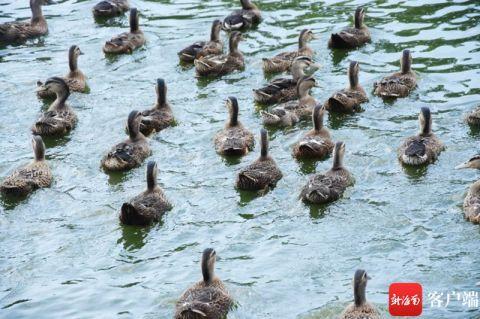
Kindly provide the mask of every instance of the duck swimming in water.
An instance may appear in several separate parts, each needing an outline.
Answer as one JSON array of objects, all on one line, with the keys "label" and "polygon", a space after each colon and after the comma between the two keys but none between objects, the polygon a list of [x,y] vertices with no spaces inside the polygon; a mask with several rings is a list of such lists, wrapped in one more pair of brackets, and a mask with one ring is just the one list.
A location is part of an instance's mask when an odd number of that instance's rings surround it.
[{"label": "duck swimming in water", "polygon": [[472,184],[470,187],[466,197],[465,197],[463,206],[465,218],[469,221],[473,223],[480,224],[480,180]]},{"label": "duck swimming in water", "polygon": [[467,114],[465,118],[466,121],[469,125],[479,127],[480,125],[480,106],[478,106]]},{"label": "duck swimming in water", "polygon": [[138,12],[136,8],[132,8],[130,11],[130,32],[126,32],[119,35],[106,42],[103,48],[104,53],[111,54],[119,54],[132,53],[136,49],[144,45],[146,41],[144,34],[139,27],[139,16]]},{"label": "duck swimming in water", "polygon": [[366,297],[366,286],[369,279],[371,279],[367,274],[365,270],[358,269],[355,273],[353,280],[354,296],[354,302],[347,306],[341,315],[339,319],[381,319],[382,317],[378,311],[371,303],[367,302]]},{"label": "duck swimming in water", "polygon": [[167,95],[167,87],[164,79],[158,79],[156,87],[157,98],[157,102],[152,109],[141,112],[140,132],[145,135],[149,135],[153,132],[158,132],[174,124],[174,117],[171,109],[166,97]]},{"label": "duck swimming in water", "polygon": [[105,0],[96,4],[92,10],[95,17],[111,17],[119,15],[130,9],[128,0]]},{"label": "duck swimming in water", "polygon": [[345,29],[338,33],[333,33],[329,39],[328,46],[331,48],[350,49],[358,47],[370,41],[371,39],[370,33],[367,26],[364,23],[364,17],[365,15],[364,8],[358,7],[355,12],[354,19],[354,27],[345,28]]},{"label": "duck swimming in water", "polygon": [[234,302],[221,279],[214,275],[214,270],[216,258],[216,252],[213,248],[208,248],[203,251],[201,263],[201,267],[203,279],[186,290],[179,299],[176,304],[175,319],[221,319],[226,317]]},{"label": "duck swimming in water", "polygon": [[250,0],[240,0],[242,9],[237,10],[233,11],[230,15],[225,18],[223,24],[223,29],[226,31],[231,31],[238,30],[247,29],[261,22],[261,15],[260,11],[256,5]]},{"label": "duck swimming in water", "polygon": [[[70,72],[66,76],[62,78],[68,86],[70,91],[79,92],[84,92],[86,88],[86,78],[82,71],[78,67],[78,57],[84,54],[76,44],[70,47],[68,56]],[[41,81],[37,81],[37,95],[41,98],[48,98],[55,97],[55,93],[53,91],[49,91]]]},{"label": "duck swimming in water", "polygon": [[411,91],[416,87],[416,77],[415,73],[411,70],[412,58],[410,50],[404,50],[402,55],[401,62],[401,70],[391,75],[384,78],[379,82],[374,82],[374,94],[384,98],[395,98],[404,97],[408,96]]},{"label": "duck swimming in water", "polygon": [[223,53],[223,43],[220,37],[220,33],[222,26],[222,22],[219,20],[215,20],[212,25],[210,39],[209,41],[202,41],[196,42],[189,46],[178,52],[179,59],[184,62],[193,62],[194,60],[203,56],[212,55],[219,55]]},{"label": "duck swimming in water", "polygon": [[32,145],[34,152],[34,160],[29,164],[21,167],[15,170],[7,177],[4,180],[0,185],[0,192],[9,195],[24,196],[39,188],[50,187],[52,180],[52,174],[49,166],[45,158],[45,146],[41,137],[35,134],[32,138]]},{"label": "duck swimming in water", "polygon": [[420,131],[417,135],[407,138],[398,149],[398,157],[401,162],[407,165],[421,165],[431,163],[436,160],[441,151],[444,149],[444,145],[431,130],[432,125],[432,121],[430,109],[427,107],[422,107],[419,115]]},{"label": "duck swimming in water", "polygon": [[308,42],[315,38],[313,31],[309,29],[303,29],[299,35],[298,48],[296,51],[290,52],[283,52],[277,55],[270,59],[263,58],[263,68],[264,72],[269,73],[280,72],[284,72],[290,69],[295,58],[301,56],[306,56],[310,58],[313,58],[314,53],[313,49],[308,46]]}]

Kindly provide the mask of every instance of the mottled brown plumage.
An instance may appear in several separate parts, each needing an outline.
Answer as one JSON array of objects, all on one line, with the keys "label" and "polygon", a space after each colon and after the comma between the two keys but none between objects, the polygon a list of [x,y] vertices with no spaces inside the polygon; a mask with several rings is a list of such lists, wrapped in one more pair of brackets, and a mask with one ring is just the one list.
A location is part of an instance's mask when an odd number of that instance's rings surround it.
[{"label": "mottled brown plumage", "polygon": [[[86,88],[86,78],[82,71],[78,67],[78,57],[83,54],[79,47],[76,45],[70,46],[68,58],[69,62],[69,68],[70,70],[68,74],[62,78],[68,86],[70,91],[79,92],[85,92]],[[50,98],[55,97],[55,93],[52,91],[47,89],[41,81],[37,81],[37,87],[36,91],[38,96],[41,98]]]},{"label": "mottled brown plumage", "polygon": [[119,54],[132,53],[136,49],[144,45],[146,41],[144,34],[139,27],[139,16],[138,12],[136,8],[132,8],[130,11],[130,31],[121,34],[117,36],[106,42],[103,48],[104,53],[111,54]]},{"label": "mottled brown plumage", "polygon": [[102,167],[107,171],[125,171],[139,166],[151,153],[151,151],[147,140],[143,134],[139,130],[141,115],[138,111],[132,111],[129,115],[127,123],[129,138],[122,142],[112,147],[110,151],[104,156],[101,162]]},{"label": "mottled brown plumage", "polygon": [[298,43],[298,48],[296,51],[288,52],[283,52],[269,59],[267,58],[263,58],[263,68],[264,72],[269,73],[280,72],[284,72],[290,69],[295,58],[299,56],[305,56],[313,58],[314,52],[308,45],[308,42],[315,38],[312,30],[308,29],[305,29],[300,32]]},{"label": "mottled brown plumage", "polygon": [[105,0],[98,3],[93,7],[92,12],[95,17],[111,17],[119,15],[130,9],[129,0]]},{"label": "mottled brown plumage", "polygon": [[401,70],[391,75],[384,78],[380,81],[374,83],[374,94],[384,98],[393,98],[404,97],[408,96],[411,91],[416,87],[416,76],[414,72],[411,68],[412,60],[411,54],[409,50],[404,50],[402,55],[401,62]]},{"label": "mottled brown plumage", "polygon": [[261,13],[257,6],[249,0],[240,0],[242,9],[237,10],[233,11],[230,15],[225,18],[223,22],[223,28],[225,31],[244,30],[250,28],[255,25],[261,22]]},{"label": "mottled brown plumage", "polygon": [[326,110],[334,112],[343,113],[351,113],[360,111],[361,109],[360,105],[363,103],[368,101],[368,98],[364,89],[359,83],[359,63],[353,60],[350,64],[348,71],[349,86],[346,88],[336,92],[324,103]]},{"label": "mottled brown plumage", "polygon": [[214,275],[214,268],[216,257],[216,251],[210,248],[208,248],[203,251],[201,265],[203,279],[186,290],[179,299],[176,304],[175,319],[221,319],[226,318],[227,313],[232,307],[234,302],[222,281]]},{"label": "mottled brown plumage", "polygon": [[240,32],[236,31],[231,33],[229,41],[229,53],[221,55],[212,55],[204,56],[194,60],[196,71],[199,76],[221,76],[232,72],[236,70],[240,70],[244,68],[244,59],[243,54],[239,51],[238,47],[238,43],[242,40],[242,36]]},{"label": "mottled brown plumage", "polygon": [[15,170],[8,176],[3,181],[0,185],[0,192],[10,195],[24,196],[39,188],[50,187],[52,180],[52,174],[48,164],[45,158],[45,146],[41,137],[35,134],[32,139],[32,145],[34,152],[34,160],[30,163]]},{"label": "mottled brown plumage", "polygon": [[214,143],[216,152],[222,155],[245,155],[254,148],[254,137],[252,133],[242,125],[242,123],[238,121],[238,116],[239,108],[237,99],[234,97],[229,97],[226,104],[229,109],[230,115],[229,120],[223,129],[216,134],[214,138]]},{"label": "mottled brown plumage", "polygon": [[261,154],[259,158],[245,168],[240,171],[237,177],[236,183],[236,187],[243,190],[260,191],[275,187],[277,183],[282,177],[282,173],[273,159],[268,153],[268,135],[266,130],[262,129],[261,132]]},{"label": "mottled brown plumage", "polygon": [[358,7],[355,12],[354,19],[354,28],[350,27],[346,28],[338,33],[333,33],[330,38],[328,43],[328,47],[333,48],[350,49],[358,47],[370,41],[371,39],[370,33],[367,26],[364,23],[364,10],[362,7]]},{"label": "mottled brown plumage", "polygon": [[122,223],[128,225],[147,226],[154,222],[158,222],[167,211],[171,210],[172,206],[168,201],[162,189],[157,185],[157,171],[158,171],[156,162],[150,161],[147,165],[146,173],[147,189],[141,193],[122,205],[119,218]]},{"label": "mottled brown plumage", "polygon": [[29,21],[13,22],[9,22],[0,24],[0,43],[9,43],[22,42],[30,38],[31,38],[47,34],[48,32],[48,28],[47,23],[43,15],[42,10],[42,6],[48,2],[47,0],[30,0],[30,6],[32,13],[32,17]]},{"label": "mottled brown plumage", "polygon": [[469,125],[476,126],[480,126],[480,106],[477,106],[476,108],[471,111],[466,115],[465,120]]},{"label": "mottled brown plumage", "polygon": [[197,58],[204,56],[213,55],[219,55],[223,53],[223,43],[220,37],[220,33],[222,26],[222,22],[219,20],[215,20],[212,25],[210,39],[209,41],[199,41],[192,44],[178,52],[179,59],[184,62],[193,62]]},{"label": "mottled brown plumage", "polygon": [[312,115],[313,129],[303,136],[300,141],[295,144],[293,150],[293,155],[297,158],[309,158],[322,159],[331,154],[334,147],[334,144],[327,129],[323,125],[323,119],[325,111],[322,105],[316,105]]},{"label": "mottled brown plumage", "polygon": [[470,188],[464,201],[463,207],[464,211],[465,218],[469,221],[473,223],[480,224],[480,181],[476,181],[476,182],[472,184]]},{"label": "mottled brown plumage", "polygon": [[145,135],[148,135],[154,132],[158,132],[174,124],[174,117],[171,109],[166,97],[167,95],[167,87],[165,81],[162,79],[158,79],[156,88],[157,98],[157,102],[152,109],[141,112],[140,132]]},{"label": "mottled brown plumage", "polygon": [[430,110],[428,107],[422,107],[419,115],[420,131],[417,135],[407,138],[401,145],[398,150],[398,157],[401,162],[407,165],[421,165],[431,163],[435,161],[442,150],[444,150],[444,145],[432,132],[431,128],[432,124],[432,120]]},{"label": "mottled brown plumage", "polygon": [[339,319],[381,319],[382,317],[376,308],[366,300],[366,286],[369,279],[371,279],[364,270],[359,269],[355,273],[353,281],[354,295],[354,302],[347,306],[341,315]]},{"label": "mottled brown plumage", "polygon": [[316,174],[312,176],[304,187],[301,192],[301,196],[304,201],[317,204],[328,203],[337,200],[341,198],[346,188],[353,184],[353,179],[350,173],[343,165],[343,160],[345,149],[345,144],[342,142],[336,142],[334,150],[333,164],[331,169],[324,173],[320,174]]}]

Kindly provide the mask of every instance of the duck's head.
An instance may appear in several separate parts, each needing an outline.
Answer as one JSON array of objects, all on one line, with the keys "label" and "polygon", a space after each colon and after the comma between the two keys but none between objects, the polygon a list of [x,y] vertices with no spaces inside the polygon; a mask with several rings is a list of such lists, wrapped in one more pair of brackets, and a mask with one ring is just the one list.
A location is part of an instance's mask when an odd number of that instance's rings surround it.
[{"label": "duck's head", "polygon": [[35,159],[37,161],[41,161],[45,159],[45,145],[40,135],[33,135],[31,142],[34,153]]},{"label": "duck's head", "polygon": [[304,97],[309,94],[311,88],[315,87],[317,86],[315,78],[313,76],[309,75],[310,76],[304,76],[298,80],[296,88],[297,92],[297,94],[300,98]]},{"label": "duck's head", "polygon": [[308,42],[316,38],[312,30],[310,29],[303,29],[300,34],[299,37],[299,48],[301,49],[305,47]]},{"label": "duck's head", "polygon": [[363,25],[364,21],[365,11],[363,7],[357,7],[354,17],[355,27],[357,28],[361,28]]},{"label": "duck's head", "polygon": [[350,89],[351,87],[352,89],[357,87],[359,82],[359,63],[356,61],[351,61],[349,66],[348,73]]},{"label": "duck's head", "polygon": [[232,97],[228,97],[226,101],[226,106],[228,107],[230,115],[229,124],[231,127],[238,125],[238,116],[239,110],[238,101],[236,97],[230,96]]},{"label": "duck's head", "polygon": [[229,48],[230,52],[237,52],[238,50],[238,45],[241,40],[243,40],[243,38],[242,33],[238,31],[235,31],[230,34],[229,43]]},{"label": "duck's head", "polygon": [[366,301],[366,288],[368,280],[371,279],[367,274],[366,270],[358,269],[355,273],[353,280],[354,295],[355,305],[359,306],[363,305]]},{"label": "duck's head", "polygon": [[77,61],[79,56],[82,55],[83,55],[83,53],[77,45],[72,45],[69,50],[69,65],[70,69],[72,72],[77,70]]},{"label": "duck's head", "polygon": [[149,161],[147,164],[146,172],[147,188],[149,190],[154,190],[157,185],[157,174],[158,170],[157,167],[157,163],[154,161]]},{"label": "duck's head", "polygon": [[203,279],[206,284],[210,283],[214,277],[214,270],[216,259],[216,251],[212,248],[208,248],[203,251],[201,263],[201,267],[202,271]]},{"label": "duck's head", "polygon": [[161,107],[166,105],[167,103],[167,87],[164,79],[158,78],[160,79],[157,79],[156,89],[157,99],[157,107]]},{"label": "duck's head", "polygon": [[210,40],[213,41],[219,41],[220,39],[220,34],[222,27],[222,22],[219,20],[214,20],[212,24],[211,32],[211,36]]},{"label": "duck's head", "polygon": [[477,155],[471,158],[467,161],[461,164],[456,166],[455,169],[462,169],[467,168],[480,169],[480,155]]},{"label": "duck's head", "polygon": [[127,129],[130,139],[133,140],[141,136],[143,136],[139,129],[140,125],[141,113],[135,110],[130,112],[127,121]]},{"label": "duck's head", "polygon": [[256,5],[250,0],[240,0],[242,8],[245,10],[251,10],[258,9]]},{"label": "duck's head", "polygon": [[44,85],[46,90],[49,90],[53,92],[57,95],[57,98],[60,98],[64,102],[70,94],[70,91],[68,86],[65,81],[61,78],[57,77],[54,77],[47,79]]},{"label": "duck's head", "polygon": [[343,141],[339,141],[335,143],[335,144],[333,152],[333,164],[332,169],[338,169],[343,167],[343,160],[345,152],[345,144]]},{"label": "duck's head", "polygon": [[400,63],[401,65],[401,72],[405,74],[411,70],[412,60],[413,62],[412,56],[410,50],[407,49],[403,50],[403,51]]},{"label": "duck's head", "polygon": [[419,115],[420,134],[423,135],[427,135],[431,133],[432,120],[431,116],[431,112],[429,108],[427,107],[421,107],[421,109]]},{"label": "duck's head", "polygon": [[315,107],[312,115],[312,119],[314,126],[314,128],[316,131],[320,131],[323,127],[323,120],[325,112],[325,109],[323,105],[319,103]]},{"label": "duck's head", "polygon": [[131,8],[130,11],[130,19],[129,17],[130,30],[131,32],[135,32],[139,30],[139,14],[137,8]]}]

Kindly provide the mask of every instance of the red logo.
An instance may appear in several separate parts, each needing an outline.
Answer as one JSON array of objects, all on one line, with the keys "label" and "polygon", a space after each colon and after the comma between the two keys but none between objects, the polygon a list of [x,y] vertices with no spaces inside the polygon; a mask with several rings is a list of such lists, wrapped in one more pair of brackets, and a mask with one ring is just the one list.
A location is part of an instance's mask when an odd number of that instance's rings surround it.
[{"label": "red logo", "polygon": [[422,288],[421,284],[417,283],[392,283],[389,288],[389,311],[390,315],[395,316],[420,316],[422,313],[423,298],[422,297]]}]

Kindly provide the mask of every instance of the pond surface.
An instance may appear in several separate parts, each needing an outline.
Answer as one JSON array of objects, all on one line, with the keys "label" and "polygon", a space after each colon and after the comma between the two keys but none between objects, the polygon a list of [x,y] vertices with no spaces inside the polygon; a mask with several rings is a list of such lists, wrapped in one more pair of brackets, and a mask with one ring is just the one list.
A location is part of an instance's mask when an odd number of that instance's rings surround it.
[{"label": "pond surface", "polygon": [[[106,59],[101,49],[104,41],[128,28],[127,16],[96,24],[90,11],[95,1],[60,1],[44,8],[50,31],[48,36],[19,45],[0,48],[0,179],[32,157],[29,127],[46,106],[34,94],[36,80],[67,73],[67,49],[76,43],[85,54],[79,58],[79,65],[89,79],[90,94],[73,94],[68,101],[78,114],[79,124],[67,138],[46,140],[48,157],[55,179],[51,188],[38,191],[23,201],[0,200],[0,318],[170,318],[177,298],[185,288],[200,278],[199,258],[204,247],[215,247],[219,256],[216,273],[224,279],[239,305],[228,318],[335,318],[352,298],[351,279],[356,268],[365,268],[373,278],[367,288],[367,298],[387,313],[388,284],[397,281],[413,281],[423,283],[424,293],[477,290],[480,279],[479,227],[464,220],[461,206],[468,186],[479,177],[478,172],[453,170],[454,166],[477,153],[480,134],[463,123],[463,115],[478,104],[480,96],[480,5],[478,1],[258,1],[265,19],[258,28],[247,33],[240,47],[246,56],[247,69],[214,81],[197,80],[193,69],[179,65],[176,52],[191,42],[208,37],[212,19],[221,18],[239,5],[237,1],[131,1],[141,12],[141,24],[148,41],[146,47],[130,55]],[[258,136],[261,125],[260,108],[254,104],[251,89],[266,83],[260,60],[296,46],[298,32],[307,25],[320,37],[311,44],[322,67],[315,76],[321,86],[312,93],[321,102],[346,84],[346,69],[350,60],[360,61],[360,80],[370,96],[364,112],[343,118],[325,118],[334,139],[346,141],[345,163],[357,181],[337,203],[323,207],[306,206],[297,196],[310,174],[328,169],[332,160],[299,163],[291,157],[292,146],[310,126],[308,122],[291,129],[270,131],[270,150],[285,175],[274,190],[259,199],[234,190],[236,172],[259,156],[259,148],[239,160],[227,160],[215,154],[212,139],[228,116],[223,102],[228,95],[239,98],[241,121]],[[150,108],[155,99],[154,85],[159,77],[167,79],[168,94],[178,125],[151,137],[152,157],[159,165],[159,181],[175,208],[160,223],[146,230],[120,226],[117,213],[121,204],[145,188],[144,165],[125,174],[106,175],[99,167],[101,157],[113,144],[125,138],[124,123],[130,110]],[[396,149],[403,139],[418,130],[417,114],[421,106],[431,107],[435,131],[448,147],[435,164],[421,169],[403,169],[396,158]],[[374,82],[399,68],[399,57],[404,48],[411,49],[419,80],[418,89],[409,97],[388,104],[371,94]],[[326,47],[329,33],[352,23],[352,13],[357,5],[365,5],[373,42],[356,51],[334,53]],[[453,302],[446,308],[433,309],[426,299],[423,318],[479,318],[479,311]],[[28,1],[0,1],[0,22],[29,17]]]}]

